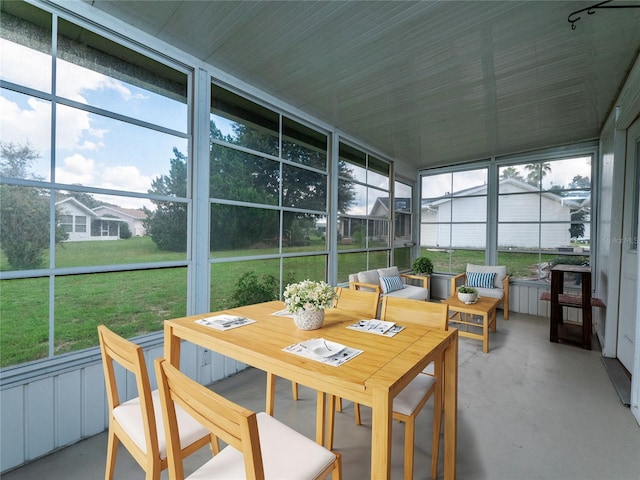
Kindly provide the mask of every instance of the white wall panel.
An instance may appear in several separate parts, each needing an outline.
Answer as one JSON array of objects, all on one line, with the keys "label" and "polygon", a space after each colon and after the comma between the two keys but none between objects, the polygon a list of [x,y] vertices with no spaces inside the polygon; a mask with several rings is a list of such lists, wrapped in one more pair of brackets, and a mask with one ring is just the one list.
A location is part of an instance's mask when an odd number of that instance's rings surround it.
[{"label": "white wall panel", "polygon": [[47,453],[54,449],[54,411],[54,377],[49,377],[44,379],[35,381],[29,384],[26,388],[25,427],[27,444],[26,445],[26,459],[31,460]]},{"label": "white wall panel", "polygon": [[72,443],[82,436],[82,416],[77,413],[82,411],[82,399],[78,394],[81,390],[81,385],[82,371],[76,370],[77,371],[68,372],[55,377],[54,391],[55,393],[54,401],[55,441],[55,447],[61,447]]},{"label": "white wall panel", "polygon": [[[83,426],[82,437],[88,437],[104,431],[108,424],[107,410],[106,389],[104,378],[102,364],[95,364],[82,369],[82,384],[78,393],[82,400],[82,418]],[[72,392],[69,394],[76,394]]]},{"label": "white wall panel", "polygon": [[4,471],[14,466],[19,465],[25,462],[25,450],[24,419],[25,415],[24,404],[24,393],[25,387],[20,386],[0,391],[0,404],[3,413],[0,416],[0,471]]}]

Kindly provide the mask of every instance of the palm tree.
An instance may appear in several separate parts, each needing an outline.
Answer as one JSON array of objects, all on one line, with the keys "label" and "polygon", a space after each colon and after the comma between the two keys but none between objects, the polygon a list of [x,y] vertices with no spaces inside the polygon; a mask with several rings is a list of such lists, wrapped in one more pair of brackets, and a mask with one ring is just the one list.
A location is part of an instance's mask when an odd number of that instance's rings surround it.
[{"label": "palm tree", "polygon": [[551,170],[551,166],[549,162],[530,164],[525,165],[525,169],[529,171],[525,180],[530,184],[535,186],[539,186],[542,180]]}]

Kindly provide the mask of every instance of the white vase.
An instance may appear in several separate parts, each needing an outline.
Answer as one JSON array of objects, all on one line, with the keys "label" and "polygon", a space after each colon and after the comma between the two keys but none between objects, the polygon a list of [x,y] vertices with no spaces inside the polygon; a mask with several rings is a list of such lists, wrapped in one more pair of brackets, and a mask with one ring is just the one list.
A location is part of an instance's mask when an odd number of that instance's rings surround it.
[{"label": "white vase", "polygon": [[295,324],[299,329],[304,330],[313,330],[318,329],[322,326],[324,321],[325,313],[324,309],[315,309],[313,310],[303,310],[293,313],[293,319]]},{"label": "white vase", "polygon": [[458,299],[463,303],[474,303],[477,299],[477,294],[475,293],[462,293],[458,292]]}]

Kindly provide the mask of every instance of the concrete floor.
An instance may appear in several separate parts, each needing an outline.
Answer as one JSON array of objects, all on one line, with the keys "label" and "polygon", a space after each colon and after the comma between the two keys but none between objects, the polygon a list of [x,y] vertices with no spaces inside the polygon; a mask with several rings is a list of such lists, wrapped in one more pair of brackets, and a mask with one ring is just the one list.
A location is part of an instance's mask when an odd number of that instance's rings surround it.
[{"label": "concrete floor", "polygon": [[[640,476],[640,428],[627,407],[623,406],[605,370],[598,348],[588,351],[570,345],[554,344],[548,341],[548,319],[513,313],[506,323],[499,312],[497,332],[490,336],[490,353],[482,354],[481,342],[460,337],[457,479],[504,480],[553,479],[561,480],[586,479],[637,480]],[[103,480],[107,436],[103,433],[3,475],[2,480]],[[345,411],[337,416],[335,448],[343,454],[343,479],[360,480],[370,477],[370,411],[363,407],[363,426],[355,426],[351,402],[345,402]],[[314,439],[315,396],[311,390],[301,387],[301,400],[292,402],[289,381],[279,380],[275,416]],[[265,375],[261,371],[251,369],[217,383],[212,388],[225,396],[254,410],[264,409]],[[414,479],[429,479],[432,413],[431,400],[418,419]],[[117,464],[116,480],[144,479],[142,472],[125,450],[121,448]],[[394,423],[392,479],[402,478],[403,425]],[[186,468],[190,471],[208,459],[209,450],[203,449],[188,460]],[[440,451],[439,479],[444,473]]]}]

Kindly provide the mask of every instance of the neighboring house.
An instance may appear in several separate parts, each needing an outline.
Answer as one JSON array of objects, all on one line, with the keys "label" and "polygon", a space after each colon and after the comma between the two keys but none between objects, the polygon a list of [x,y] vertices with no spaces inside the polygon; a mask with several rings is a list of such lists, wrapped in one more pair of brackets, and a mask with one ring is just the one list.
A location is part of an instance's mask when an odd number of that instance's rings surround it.
[{"label": "neighboring house", "polygon": [[[394,200],[394,246],[404,246],[405,243],[412,241],[411,226],[411,199],[404,197],[396,197]],[[373,219],[373,229],[374,235],[379,233],[375,230],[384,228],[390,218],[389,205],[389,197],[378,197],[375,201],[368,218]],[[380,237],[388,235],[386,230],[380,230]]]},{"label": "neighboring house", "polygon": [[[58,213],[58,223],[68,235],[67,241],[119,240],[122,223],[128,223],[131,231],[135,235],[133,227],[143,232],[134,221],[133,216],[128,209],[121,209],[114,207],[98,207],[92,210],[71,196],[55,203]],[[109,208],[110,210],[100,210],[104,208]]]},{"label": "neighboring house", "polygon": [[[539,248],[538,242],[542,242],[540,248],[553,249],[570,245],[571,241],[568,226],[571,220],[571,214],[578,206],[573,202],[551,192],[543,192],[540,196],[537,188],[515,179],[510,178],[500,180],[499,226],[499,247]],[[421,245],[433,247],[476,248],[484,248],[486,240],[485,226],[476,222],[486,222],[486,203],[487,185],[482,185],[424,202],[421,207]],[[544,224],[544,234],[539,236],[539,222],[560,222]],[[526,192],[534,194],[541,202],[539,207]],[[456,233],[451,236],[452,225]],[[521,194],[508,196],[502,194]],[[452,217],[455,223],[451,223]]]},{"label": "neighboring house", "polygon": [[129,209],[112,206],[100,206],[93,209],[93,212],[101,216],[114,216],[126,221],[133,236],[144,236],[146,233],[146,229],[144,226],[144,221],[146,218],[144,211],[137,209]]}]

